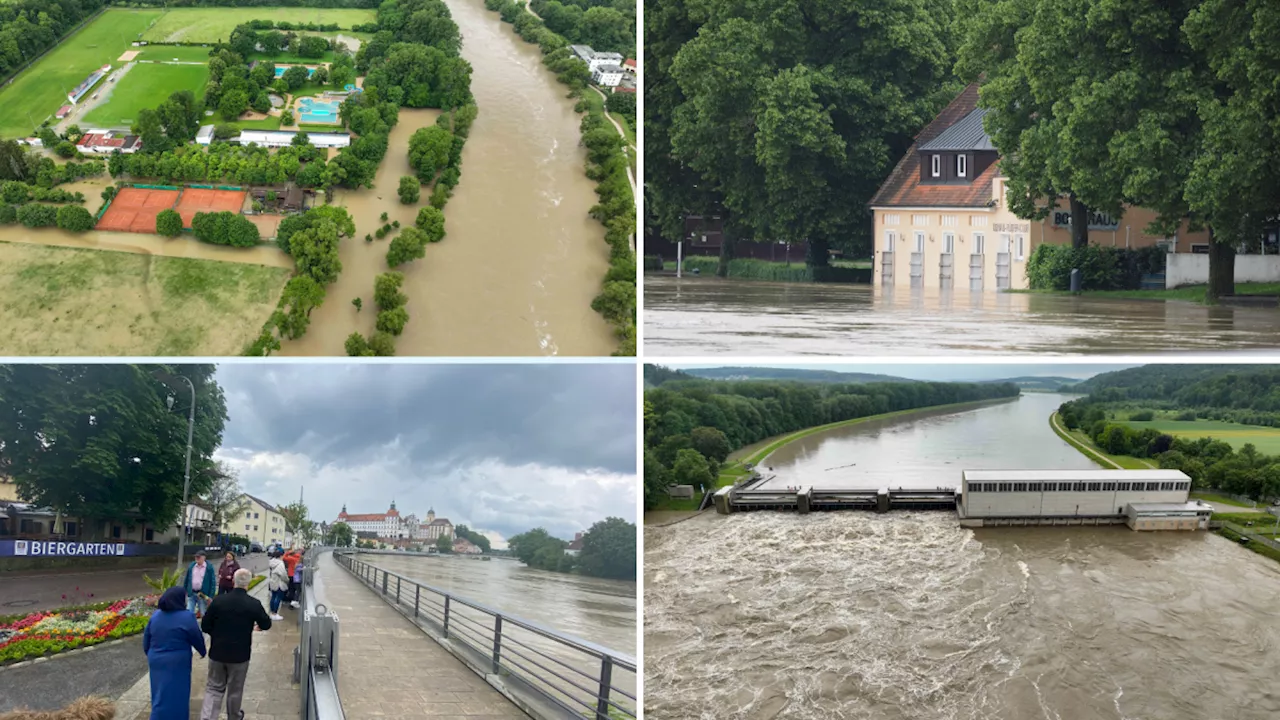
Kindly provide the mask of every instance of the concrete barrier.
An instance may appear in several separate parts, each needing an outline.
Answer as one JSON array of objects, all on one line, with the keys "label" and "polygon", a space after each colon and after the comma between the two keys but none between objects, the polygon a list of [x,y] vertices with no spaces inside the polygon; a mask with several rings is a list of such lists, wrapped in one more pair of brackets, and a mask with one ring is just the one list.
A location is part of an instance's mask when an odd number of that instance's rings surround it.
[{"label": "concrete barrier", "polygon": [[[1166,256],[1165,287],[1170,289],[1186,285],[1207,284],[1209,276],[1209,258],[1208,254],[1174,253]],[[1235,259],[1235,283],[1251,282],[1280,282],[1280,255],[1238,255]]]}]

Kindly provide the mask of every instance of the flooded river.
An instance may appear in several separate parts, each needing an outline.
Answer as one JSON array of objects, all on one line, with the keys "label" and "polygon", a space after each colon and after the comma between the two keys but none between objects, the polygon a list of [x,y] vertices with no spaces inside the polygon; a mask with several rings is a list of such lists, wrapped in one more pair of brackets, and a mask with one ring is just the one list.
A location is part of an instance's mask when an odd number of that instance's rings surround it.
[{"label": "flooded river", "polygon": [[1050,415],[1072,396],[1029,392],[1016,399],[965,409],[927,410],[905,416],[870,421],[804,437],[780,447],[763,462],[777,476],[761,487],[811,486],[826,489],[851,489],[959,487],[962,469],[1096,469],[1100,467],[1055,435],[1047,422]]},{"label": "flooded river", "polygon": [[1280,565],[1210,533],[1137,533],[1122,527],[960,529],[952,513],[866,513],[850,511],[804,515],[765,512],[702,516],[665,528],[645,529],[645,710],[652,720],[698,718],[830,718],[890,720],[958,719],[1133,720],[1258,719],[1280,713],[1280,628],[1273,605],[1280,592]]},{"label": "flooded river", "polygon": [[709,355],[719,353],[765,356],[793,355],[973,355],[999,353],[1086,354],[1158,352],[1261,351],[1280,347],[1280,311],[1273,308],[1209,307],[1182,301],[1147,301],[1017,294],[953,292],[900,289],[888,292],[866,285],[797,284],[646,275],[645,280],[645,346],[647,353],[668,356]]},{"label": "flooded river", "polygon": [[[585,150],[579,147],[578,116],[554,76],[542,66],[539,48],[522,42],[496,14],[486,11],[481,0],[451,0],[447,3],[463,37],[462,55],[473,66],[472,89],[480,110],[463,152],[461,182],[445,209],[447,238],[428,248],[425,258],[398,268],[405,273],[410,321],[397,343],[398,356],[607,355],[617,347],[608,324],[589,307],[608,267],[608,250],[601,227],[586,214],[596,200],[593,183],[584,175]],[[407,163],[408,139],[416,129],[435,123],[437,111],[404,109],[390,139],[390,149],[377,174],[374,189],[340,193],[336,201],[350,210],[357,224],[357,240],[343,240],[341,277],[330,289],[325,304],[315,311],[306,337],[283,345],[285,355],[340,355],[350,332],[372,333],[376,312],[372,299],[374,276],[388,270],[384,261],[389,239],[366,244],[362,238],[381,225],[380,213],[409,226],[430,195],[426,191],[417,206],[401,206],[396,193],[400,175],[413,174]],[[358,313],[350,302],[361,296],[366,309]]]}]

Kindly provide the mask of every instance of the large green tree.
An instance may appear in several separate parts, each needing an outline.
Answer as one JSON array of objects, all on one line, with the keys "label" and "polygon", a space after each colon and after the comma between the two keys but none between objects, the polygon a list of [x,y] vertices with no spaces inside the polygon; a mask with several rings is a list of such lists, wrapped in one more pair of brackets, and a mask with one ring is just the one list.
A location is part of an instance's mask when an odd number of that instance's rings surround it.
[{"label": "large green tree", "polygon": [[220,445],[227,414],[223,392],[214,379],[213,365],[58,364],[0,366],[0,473],[13,478],[20,496],[28,502],[53,507],[65,516],[80,517],[94,534],[100,521],[121,520],[166,527],[180,516],[184,480],[190,395],[186,389],[172,390],[158,378],[164,373],[186,376],[196,388],[195,422],[191,460],[191,499],[209,491],[214,450]]},{"label": "large green tree", "polygon": [[610,517],[593,525],[582,537],[583,546],[577,558],[577,569],[580,574],[612,579],[636,580],[637,527],[633,524],[616,517]]},{"label": "large green tree", "polygon": [[740,232],[758,240],[787,239],[809,241],[811,265],[827,265],[829,247],[836,243],[854,251],[869,251],[871,215],[867,202],[912,141],[915,134],[959,88],[949,80],[954,55],[948,23],[953,11],[951,0],[866,0],[857,4],[833,0],[768,0],[758,3],[710,0],[689,13],[700,25],[697,34],[678,49],[668,71],[684,98],[670,113],[670,150],[677,160],[697,174],[699,186],[719,196],[731,217],[725,243]]}]

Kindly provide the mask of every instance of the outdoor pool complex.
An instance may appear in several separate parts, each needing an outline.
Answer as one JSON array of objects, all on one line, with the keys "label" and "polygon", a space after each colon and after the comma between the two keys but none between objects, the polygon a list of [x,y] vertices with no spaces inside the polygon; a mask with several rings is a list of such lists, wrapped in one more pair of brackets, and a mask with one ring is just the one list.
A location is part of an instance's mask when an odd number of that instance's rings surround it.
[{"label": "outdoor pool complex", "polygon": [[298,102],[299,118],[301,123],[326,124],[337,124],[339,115],[339,101],[315,98],[301,98]]},{"label": "outdoor pool complex", "polygon": [[[293,65],[277,65],[274,70],[275,78],[281,78],[284,74]],[[315,73],[315,68],[308,67],[308,77],[311,77]]]}]

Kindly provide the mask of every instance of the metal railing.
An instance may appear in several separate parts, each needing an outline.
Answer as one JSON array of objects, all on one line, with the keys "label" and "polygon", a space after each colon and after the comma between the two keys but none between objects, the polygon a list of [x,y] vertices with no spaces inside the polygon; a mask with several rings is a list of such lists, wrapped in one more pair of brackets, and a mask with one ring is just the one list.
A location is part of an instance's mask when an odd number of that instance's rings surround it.
[{"label": "metal railing", "polygon": [[318,601],[314,587],[316,563],[326,548],[313,548],[304,553],[301,582],[298,589],[299,646],[295,649],[293,682],[300,684],[301,720],[346,720],[338,693],[336,676],[338,662],[339,618]]},{"label": "metal railing", "polygon": [[616,720],[637,717],[635,658],[506,613],[356,559],[351,552],[334,551],[334,560],[412,621],[432,634],[441,644],[535,718],[591,718],[595,720]]}]

